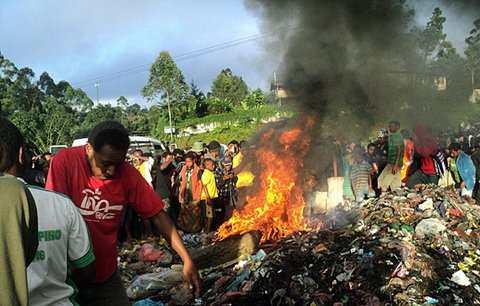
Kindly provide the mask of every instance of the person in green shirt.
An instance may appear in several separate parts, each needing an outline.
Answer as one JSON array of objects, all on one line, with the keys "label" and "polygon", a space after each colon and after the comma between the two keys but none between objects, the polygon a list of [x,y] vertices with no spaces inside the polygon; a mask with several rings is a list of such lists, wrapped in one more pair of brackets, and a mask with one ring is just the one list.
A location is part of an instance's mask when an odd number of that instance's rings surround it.
[{"label": "person in green shirt", "polygon": [[11,175],[3,174],[7,159],[3,157],[7,154],[8,148],[0,145],[0,189],[0,193],[2,196],[0,203],[0,248],[2,251],[0,257],[0,304],[5,305],[28,305],[28,299],[27,276],[26,270],[28,265],[33,261],[38,245],[38,236],[37,213],[34,199],[23,183]]},{"label": "person in green shirt", "polygon": [[402,182],[401,179],[401,173],[403,157],[404,147],[404,142],[403,137],[400,131],[400,123],[397,121],[390,121],[389,125],[389,129],[390,135],[388,139],[387,165],[384,169],[380,175],[378,179],[378,187],[381,189],[382,193],[386,192],[389,186],[391,190],[395,190],[401,187]]}]

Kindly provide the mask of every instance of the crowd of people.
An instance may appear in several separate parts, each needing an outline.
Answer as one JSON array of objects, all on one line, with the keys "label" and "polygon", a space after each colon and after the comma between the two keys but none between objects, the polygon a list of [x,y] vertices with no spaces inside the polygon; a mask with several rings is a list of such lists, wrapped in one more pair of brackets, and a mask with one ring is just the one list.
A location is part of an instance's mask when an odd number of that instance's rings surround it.
[{"label": "crowd of people", "polygon": [[[123,227],[126,243],[136,238],[160,235],[168,241],[183,261],[183,274],[197,297],[201,292],[201,279],[190,255],[184,246],[177,228],[186,233],[210,233],[232,217],[235,210],[242,210],[239,194],[254,183],[247,142],[232,140],[225,146],[214,140],[208,143],[196,142],[191,147],[167,151],[156,157],[137,148],[130,152],[130,141],[126,129],[117,121],[105,121],[91,129],[86,146],[62,149],[53,158],[47,153],[32,159],[27,157],[21,133],[13,123],[0,117],[0,191],[6,200],[1,204],[0,241],[4,251],[0,259],[0,273],[3,284],[9,284],[0,291],[0,299],[10,305],[48,305],[56,303],[94,305],[130,305],[117,268],[117,246],[119,242],[119,229]],[[383,197],[387,191],[402,187],[415,188],[420,184],[435,184],[454,187],[470,203],[480,202],[480,132],[477,126],[465,125],[457,132],[448,131],[435,136],[425,125],[417,124],[412,130],[402,129],[398,121],[391,121],[387,129],[379,129],[376,141],[366,144],[351,143],[344,145],[330,133],[321,140],[330,153],[322,156],[322,177],[343,177],[342,195],[345,200],[360,202],[371,197]],[[45,189],[34,186],[45,184]]]},{"label": "crowd of people", "polygon": [[379,129],[376,141],[364,145],[351,143],[343,147],[333,135],[328,135],[329,141],[339,149],[334,151],[338,156],[332,159],[344,161],[336,166],[344,177],[343,186],[343,199],[361,201],[367,198],[382,196],[389,190],[394,190],[401,187],[414,188],[420,184],[435,184],[443,187],[452,186],[471,203],[480,202],[479,182],[480,178],[480,131],[477,126],[465,125],[456,132],[450,130],[434,135],[425,124],[416,124],[412,130],[401,129],[399,121],[390,121],[388,128]]},{"label": "crowd of people", "polygon": [[[252,173],[247,170],[243,171],[244,166],[242,162],[243,158],[242,148],[245,149],[246,141],[231,140],[227,145],[222,145],[217,141],[211,141],[207,146],[203,141],[196,142],[190,147],[163,152],[163,154],[156,156],[152,156],[137,149],[130,154],[128,160],[154,189],[165,204],[164,209],[170,216],[179,229],[187,233],[195,233],[202,232],[207,234],[215,230],[232,216],[234,211],[239,209],[237,183],[241,188],[250,185]],[[131,241],[135,238],[154,236],[150,220],[141,220],[132,210],[127,210],[124,218],[125,238],[127,242]]]}]

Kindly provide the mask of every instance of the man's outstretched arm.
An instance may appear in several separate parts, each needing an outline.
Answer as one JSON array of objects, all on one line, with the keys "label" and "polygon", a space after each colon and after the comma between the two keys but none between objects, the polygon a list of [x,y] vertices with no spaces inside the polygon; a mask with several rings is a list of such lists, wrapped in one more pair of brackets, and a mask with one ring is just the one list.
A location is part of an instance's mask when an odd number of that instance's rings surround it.
[{"label": "man's outstretched arm", "polygon": [[199,297],[201,289],[201,279],[196,267],[190,255],[186,249],[180,236],[175,226],[172,221],[168,215],[165,211],[161,210],[161,211],[152,217],[151,219],[159,232],[179,255],[184,263],[183,273],[185,278],[189,285],[195,287],[195,297]]}]

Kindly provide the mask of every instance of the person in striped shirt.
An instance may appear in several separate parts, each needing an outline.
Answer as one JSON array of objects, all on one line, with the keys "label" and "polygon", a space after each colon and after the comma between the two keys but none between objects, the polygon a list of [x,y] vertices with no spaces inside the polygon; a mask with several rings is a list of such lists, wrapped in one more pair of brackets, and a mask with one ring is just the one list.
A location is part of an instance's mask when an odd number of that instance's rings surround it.
[{"label": "person in striped shirt", "polygon": [[354,163],[351,168],[350,177],[352,190],[355,196],[356,201],[359,202],[363,201],[366,197],[370,198],[375,196],[372,184],[372,175],[373,173],[371,165],[365,160],[363,150],[360,148],[356,148],[354,151]]}]

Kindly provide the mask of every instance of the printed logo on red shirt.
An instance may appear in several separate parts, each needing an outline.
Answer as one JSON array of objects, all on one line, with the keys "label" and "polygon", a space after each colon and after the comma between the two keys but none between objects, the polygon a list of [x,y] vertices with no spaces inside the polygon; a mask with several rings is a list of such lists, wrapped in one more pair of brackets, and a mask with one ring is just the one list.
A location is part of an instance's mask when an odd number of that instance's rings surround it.
[{"label": "printed logo on red shirt", "polygon": [[81,192],[85,195],[82,201],[81,205],[79,209],[80,213],[84,216],[89,216],[94,215],[96,219],[103,220],[109,220],[115,218],[115,212],[110,211],[123,211],[123,205],[116,205],[110,206],[109,200],[101,199],[100,197],[102,193],[98,188],[94,191],[87,188]]}]

